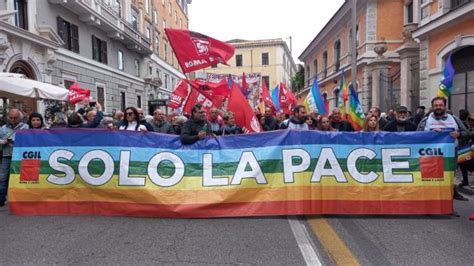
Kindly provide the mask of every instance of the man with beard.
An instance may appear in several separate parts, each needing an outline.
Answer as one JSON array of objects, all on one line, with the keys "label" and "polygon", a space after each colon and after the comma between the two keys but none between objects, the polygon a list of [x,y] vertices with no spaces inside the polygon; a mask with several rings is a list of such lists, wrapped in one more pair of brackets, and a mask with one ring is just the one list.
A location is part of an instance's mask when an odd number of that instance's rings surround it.
[{"label": "man with beard", "polygon": [[301,105],[297,105],[294,109],[294,115],[288,121],[287,127],[288,129],[305,130],[309,130],[308,124],[306,124],[306,120],[307,116],[306,112],[305,107]]},{"label": "man with beard", "polygon": [[334,108],[331,115],[331,126],[338,131],[347,132],[353,132],[354,130],[352,126],[347,121],[341,120],[341,114],[339,108]]},{"label": "man with beard", "polygon": [[[452,138],[456,139],[456,145],[458,144],[458,140],[466,138],[470,135],[460,119],[446,112],[446,106],[447,100],[442,97],[434,97],[431,102],[433,112],[423,119],[421,121],[418,126],[418,131],[426,131],[445,132],[449,132],[449,134]],[[466,201],[469,200],[463,196],[457,191],[456,187],[454,187],[454,193],[453,195],[454,199]]]},{"label": "man with beard", "polygon": [[182,144],[192,144],[196,142],[205,138],[208,134],[212,134],[211,127],[206,118],[206,112],[201,104],[197,104],[192,107],[191,113],[191,117],[188,121],[184,123],[181,129],[181,136],[180,136]]},{"label": "man with beard", "polygon": [[272,111],[270,107],[266,107],[265,110],[264,118],[264,122],[262,125],[264,131],[270,131],[278,129],[278,126],[277,121],[272,115]]},{"label": "man with beard", "polygon": [[414,123],[409,120],[408,115],[408,111],[407,107],[403,106],[400,106],[395,109],[395,120],[388,122],[388,124],[384,127],[383,131],[395,132],[416,131],[417,127]]}]

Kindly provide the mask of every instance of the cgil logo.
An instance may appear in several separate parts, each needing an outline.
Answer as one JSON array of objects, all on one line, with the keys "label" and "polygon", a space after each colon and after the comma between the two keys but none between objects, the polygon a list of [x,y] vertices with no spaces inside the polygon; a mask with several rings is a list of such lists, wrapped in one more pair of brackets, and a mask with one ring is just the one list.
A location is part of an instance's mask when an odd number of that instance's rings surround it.
[{"label": "cgil logo", "polygon": [[20,182],[23,183],[38,183],[39,181],[40,170],[41,160],[41,155],[40,151],[26,151],[22,153],[21,167],[20,176]]},{"label": "cgil logo", "polygon": [[423,148],[419,150],[420,159],[419,160],[420,170],[421,174],[421,178],[423,181],[427,181],[444,180],[444,154],[441,148]]}]

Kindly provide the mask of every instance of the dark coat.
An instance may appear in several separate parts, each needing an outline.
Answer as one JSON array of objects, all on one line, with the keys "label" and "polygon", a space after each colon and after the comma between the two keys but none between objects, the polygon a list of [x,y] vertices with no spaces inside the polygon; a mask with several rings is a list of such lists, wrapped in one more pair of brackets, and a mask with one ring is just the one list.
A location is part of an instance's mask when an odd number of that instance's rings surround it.
[{"label": "dark coat", "polygon": [[[384,131],[395,132],[415,131],[416,131],[417,127],[414,123],[409,120],[407,120],[404,122],[399,124],[395,119],[394,121],[388,122],[384,128],[383,129]],[[397,125],[403,125],[405,130],[399,131]]]},{"label": "dark coat", "polygon": [[204,130],[208,133],[206,134],[210,134],[212,133],[211,129],[211,125],[206,121],[196,121],[193,119],[189,119],[188,121],[184,123],[181,129],[181,133],[180,137],[182,144],[192,144],[198,141],[199,139],[198,134],[207,124],[207,128]]}]

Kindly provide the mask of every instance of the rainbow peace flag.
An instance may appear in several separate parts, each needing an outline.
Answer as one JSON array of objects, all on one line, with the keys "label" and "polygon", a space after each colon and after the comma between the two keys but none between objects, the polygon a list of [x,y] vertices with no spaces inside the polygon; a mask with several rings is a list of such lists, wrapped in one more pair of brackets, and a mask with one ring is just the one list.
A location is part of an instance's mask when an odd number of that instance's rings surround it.
[{"label": "rainbow peace flag", "polygon": [[309,112],[313,112],[318,111],[319,115],[324,115],[328,113],[327,107],[326,106],[323,101],[323,98],[321,94],[317,80],[315,76],[312,87],[308,93],[308,94],[304,101],[304,104],[306,108]]},{"label": "rainbow peace flag", "polygon": [[459,149],[457,152],[457,160],[459,164],[464,163],[473,159],[474,159],[474,146],[472,145],[466,145],[464,146],[459,148]]},{"label": "rainbow peace flag", "polygon": [[440,84],[438,88],[437,95],[439,97],[443,97],[447,99],[451,96],[451,92],[453,83],[454,75],[455,77],[455,72],[451,59],[451,53],[448,58],[442,75]]},{"label": "rainbow peace flag", "polygon": [[363,127],[365,116],[362,106],[359,100],[357,92],[355,90],[351,84],[350,89],[351,93],[350,98],[349,119],[349,121],[353,128],[357,131],[361,130]]},{"label": "rainbow peace flag", "polygon": [[339,93],[338,98],[339,96],[338,102],[340,111],[343,118],[344,120],[346,117],[346,103],[348,99],[348,95],[347,86],[345,80],[345,72],[344,70],[341,72],[340,81]]}]

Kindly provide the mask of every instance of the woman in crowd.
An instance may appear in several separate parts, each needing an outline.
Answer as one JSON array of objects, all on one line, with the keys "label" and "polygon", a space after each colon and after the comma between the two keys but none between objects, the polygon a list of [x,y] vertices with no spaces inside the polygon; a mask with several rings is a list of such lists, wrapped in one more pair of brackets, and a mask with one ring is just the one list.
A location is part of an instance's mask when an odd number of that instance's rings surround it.
[{"label": "woman in crowd", "polygon": [[370,113],[368,113],[364,121],[363,130],[361,131],[367,132],[380,131],[379,127],[378,118],[377,116]]},{"label": "woman in crowd", "polygon": [[313,118],[310,116],[308,116],[305,121],[305,122],[308,126],[309,130],[316,130],[317,128],[317,122],[316,124],[314,120],[313,122]]},{"label": "woman in crowd", "polygon": [[242,129],[235,124],[235,119],[233,113],[229,112],[230,113],[225,114],[223,118],[225,124],[223,130],[223,134],[221,135],[230,135],[241,134],[243,133]]},{"label": "woman in crowd", "polygon": [[140,124],[140,118],[137,109],[133,107],[129,107],[125,109],[125,114],[124,119],[121,126],[120,125],[119,130],[136,131],[147,131],[147,130],[145,126]]},{"label": "woman in crowd", "polygon": [[44,120],[41,114],[34,112],[30,114],[28,124],[30,129],[41,129],[45,127]]},{"label": "woman in crowd", "polygon": [[321,116],[319,117],[318,126],[318,130],[323,131],[337,131],[331,125],[330,120],[328,116]]}]

